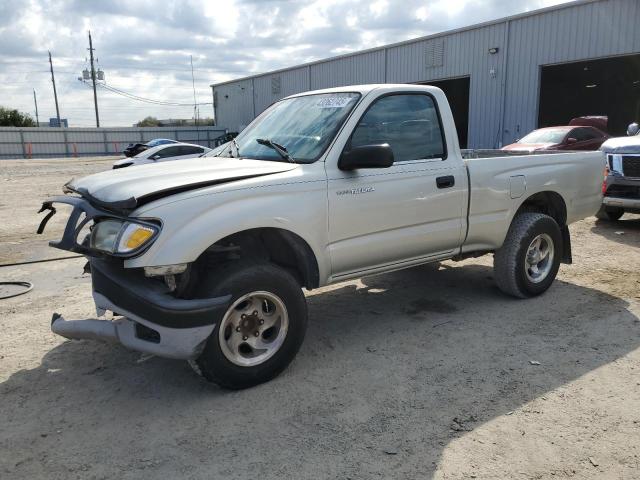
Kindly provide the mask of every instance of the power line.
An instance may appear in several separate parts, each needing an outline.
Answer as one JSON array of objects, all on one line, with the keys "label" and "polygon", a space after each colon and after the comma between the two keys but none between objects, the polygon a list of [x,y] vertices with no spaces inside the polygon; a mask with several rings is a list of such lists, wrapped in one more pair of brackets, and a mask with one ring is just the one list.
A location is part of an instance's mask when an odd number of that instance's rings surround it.
[{"label": "power line", "polygon": [[[195,105],[192,103],[170,102],[160,100],[143,97],[123,91],[105,83],[101,84],[96,84],[102,88],[103,88],[112,93],[134,100],[146,103],[163,106],[187,106],[191,107]],[[212,102],[204,102],[202,103],[197,103],[196,105],[212,105]]]}]

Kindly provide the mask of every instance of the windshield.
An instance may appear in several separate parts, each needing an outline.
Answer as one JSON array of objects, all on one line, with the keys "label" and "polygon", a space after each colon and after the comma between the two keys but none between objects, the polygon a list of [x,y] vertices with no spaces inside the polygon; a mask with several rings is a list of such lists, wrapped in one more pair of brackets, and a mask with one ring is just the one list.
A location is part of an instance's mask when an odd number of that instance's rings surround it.
[{"label": "windshield", "polygon": [[532,144],[537,143],[561,143],[567,133],[567,129],[544,129],[542,130],[537,130],[532,132],[520,140],[519,143],[528,143]]},{"label": "windshield", "polygon": [[[229,150],[241,157],[279,161],[287,161],[277,151],[265,144],[264,140],[268,140],[283,147],[296,163],[312,163],[320,157],[360,97],[359,93],[341,92],[336,93],[308,95],[283,100],[276,103],[262,114],[237,137],[238,153],[234,148],[226,149],[222,155],[228,155]],[[258,138],[264,142],[258,143]]]}]

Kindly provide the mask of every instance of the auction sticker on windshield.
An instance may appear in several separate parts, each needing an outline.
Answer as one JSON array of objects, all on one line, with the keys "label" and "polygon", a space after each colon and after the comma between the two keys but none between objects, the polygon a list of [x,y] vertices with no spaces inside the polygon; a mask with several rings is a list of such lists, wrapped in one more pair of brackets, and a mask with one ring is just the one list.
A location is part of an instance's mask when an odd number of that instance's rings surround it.
[{"label": "auction sticker on windshield", "polygon": [[342,108],[348,105],[350,101],[354,98],[346,96],[341,97],[337,97],[334,96],[330,97],[326,97],[321,99],[316,103],[316,107],[325,108]]}]

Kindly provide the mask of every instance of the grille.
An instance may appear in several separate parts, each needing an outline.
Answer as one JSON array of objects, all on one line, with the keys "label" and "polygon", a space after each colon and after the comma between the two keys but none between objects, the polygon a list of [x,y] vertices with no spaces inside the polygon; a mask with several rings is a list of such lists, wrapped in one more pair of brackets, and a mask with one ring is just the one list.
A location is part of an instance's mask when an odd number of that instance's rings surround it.
[{"label": "grille", "polygon": [[606,193],[606,197],[607,196],[622,198],[640,198],[640,187],[632,185],[627,185],[611,184]]},{"label": "grille", "polygon": [[628,177],[635,177],[640,178],[640,156],[624,156],[623,154],[622,158],[623,174]]}]

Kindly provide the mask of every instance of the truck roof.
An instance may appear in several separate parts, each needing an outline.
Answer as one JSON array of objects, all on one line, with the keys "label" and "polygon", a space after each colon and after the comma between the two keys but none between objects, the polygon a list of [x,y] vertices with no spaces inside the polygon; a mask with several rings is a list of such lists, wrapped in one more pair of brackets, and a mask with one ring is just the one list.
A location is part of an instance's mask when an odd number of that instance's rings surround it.
[{"label": "truck roof", "polygon": [[364,95],[378,88],[384,88],[389,90],[393,90],[395,89],[400,91],[413,90],[435,91],[439,90],[437,87],[429,85],[403,84],[393,84],[386,83],[382,84],[369,84],[353,85],[329,88],[303,92],[291,95],[284,98],[291,98],[315,94],[337,93],[346,92],[355,92]]}]

